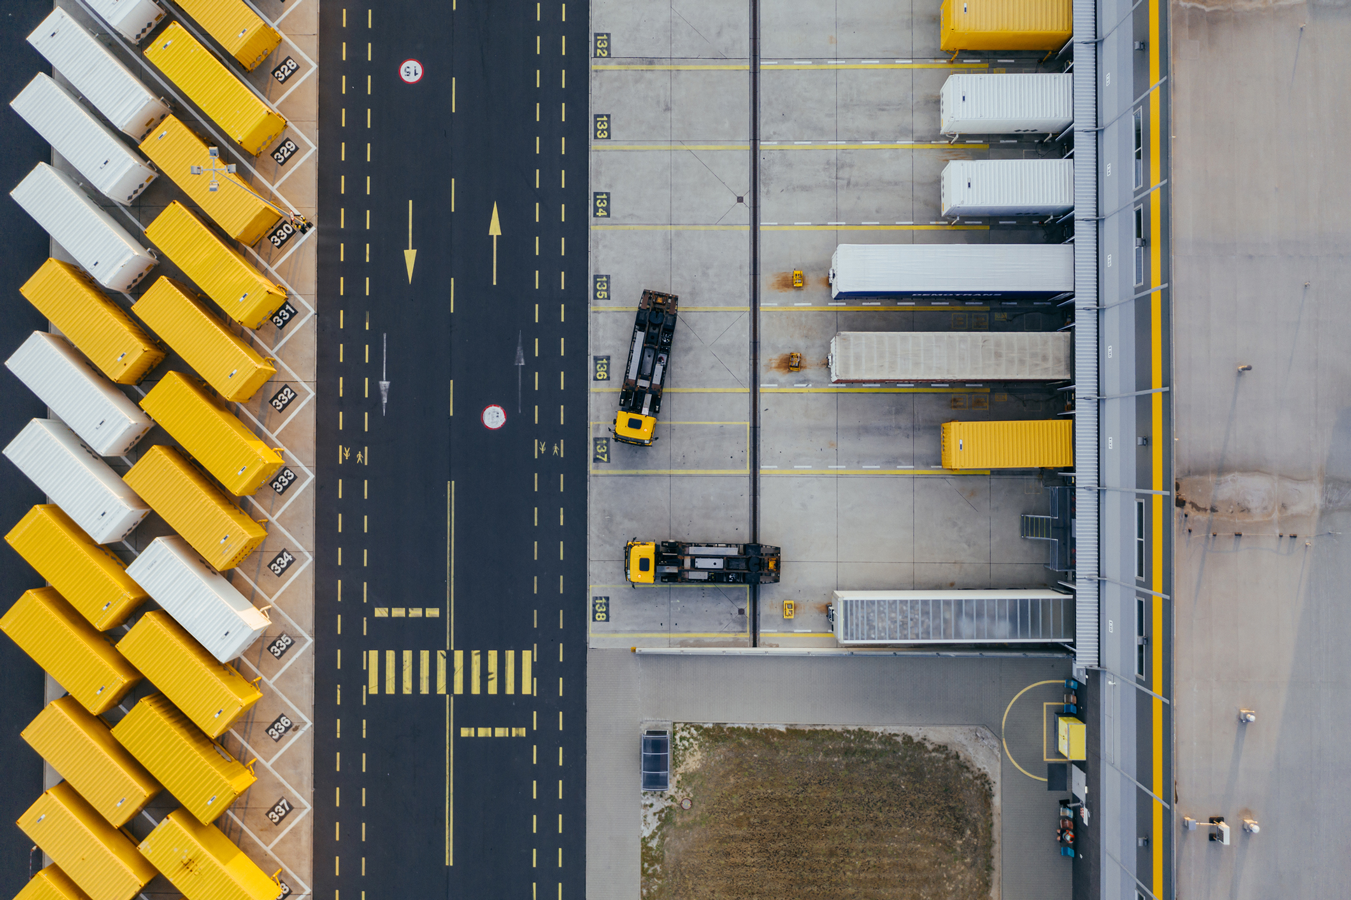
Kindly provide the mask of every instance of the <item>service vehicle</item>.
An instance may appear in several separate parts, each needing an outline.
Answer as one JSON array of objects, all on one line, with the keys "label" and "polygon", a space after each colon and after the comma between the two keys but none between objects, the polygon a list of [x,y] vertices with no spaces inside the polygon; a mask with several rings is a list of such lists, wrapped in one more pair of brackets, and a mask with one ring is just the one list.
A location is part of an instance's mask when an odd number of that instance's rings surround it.
[{"label": "service vehicle", "polygon": [[626,574],[631,584],[705,583],[716,584],[766,584],[779,582],[781,563],[779,547],[762,544],[702,543],[678,541],[640,541],[635,538],[625,545],[624,556]]},{"label": "service vehicle", "polygon": [[650,290],[644,290],[640,299],[619,398],[619,410],[611,430],[617,441],[638,446],[649,446],[657,439],[653,433],[661,405],[665,377],[669,369],[669,357],[678,314],[678,296]]}]

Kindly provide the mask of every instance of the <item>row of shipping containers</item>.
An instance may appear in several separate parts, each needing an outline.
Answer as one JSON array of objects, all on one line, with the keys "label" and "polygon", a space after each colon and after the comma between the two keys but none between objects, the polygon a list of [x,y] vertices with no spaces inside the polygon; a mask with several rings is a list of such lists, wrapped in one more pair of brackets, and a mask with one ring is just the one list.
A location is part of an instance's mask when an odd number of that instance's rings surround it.
[{"label": "row of shipping containers", "polygon": [[[1062,244],[912,245],[839,245],[832,257],[829,278],[833,299],[893,298],[916,299],[960,298],[1041,302],[1064,298],[1073,292],[1073,248]],[[1068,382],[1072,376],[1068,333],[873,333],[843,332],[833,338],[828,359],[832,383]],[[982,74],[959,72],[946,78],[939,95],[940,131],[954,140],[961,135],[1062,135],[1073,123],[1072,77],[1066,73]],[[1074,211],[1074,161],[1067,159],[950,160],[940,175],[940,211],[944,217],[1061,216]],[[955,56],[963,51],[1058,51],[1073,37],[1071,0],[944,0],[940,12],[940,46]],[[957,470],[1073,466],[1071,419],[1037,421],[949,422],[941,426],[941,466]]]},{"label": "row of shipping containers", "polygon": [[[261,699],[261,691],[229,664],[260,636],[270,623],[222,574],[261,544],[266,528],[243,513],[211,478],[239,497],[252,493],[282,465],[279,451],[261,442],[224,404],[245,401],[275,374],[275,367],[220,321],[188,286],[160,278],[131,308],[160,338],[155,338],[98,287],[125,292],[143,281],[158,259],[66,175],[41,163],[12,194],[80,266],[49,260],[21,289],[61,334],[32,333],[5,364],[60,418],[31,420],[3,452],[49,496],[6,534],[6,540],[50,585],[24,593],[0,620],[0,629],[67,690],[24,729],[23,737],[65,780],[43,794],[17,824],[52,860],[19,895],[26,900],[130,900],[160,873],[190,900],[274,900],[281,887],[212,824],[256,781],[251,766],[233,758],[216,740]],[[93,186],[117,204],[131,203],[162,171],[231,238],[251,245],[276,226],[283,214],[225,171],[194,177],[193,167],[215,168],[210,148],[79,23],[57,8],[29,39],[112,127],[46,74],[37,76],[11,104]],[[254,329],[285,302],[286,295],[177,201],[148,227],[145,235],[236,322]],[[145,56],[249,153],[257,154],[280,134],[286,123],[176,21],[153,38]],[[280,36],[240,0],[180,0],[179,6],[246,69],[255,68],[280,42]],[[88,0],[120,36],[136,44],[150,36],[166,15],[154,0]],[[129,566],[102,545],[123,540],[153,509],[177,534],[153,540]],[[136,404],[114,385],[139,383],[166,357],[162,340],[201,375],[205,384],[177,372],[166,372]],[[168,446],[153,446],[120,478],[102,457],[125,456],[158,423],[197,461]],[[124,828],[162,790],[182,804],[139,843]],[[128,694],[146,679],[157,690],[125,709]],[[134,623],[114,642],[107,632]],[[151,599],[160,607],[132,618]]]}]

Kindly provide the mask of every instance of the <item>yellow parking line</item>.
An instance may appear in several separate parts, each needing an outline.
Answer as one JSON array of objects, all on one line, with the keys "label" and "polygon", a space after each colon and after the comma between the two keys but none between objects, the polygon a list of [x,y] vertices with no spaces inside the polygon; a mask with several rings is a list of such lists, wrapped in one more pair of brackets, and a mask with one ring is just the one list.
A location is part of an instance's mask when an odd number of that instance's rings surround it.
[{"label": "yellow parking line", "polygon": [[[945,141],[933,142],[918,142],[845,142],[763,143],[759,145],[761,151],[852,150],[912,150],[916,149],[961,150],[989,150],[989,143],[971,143],[953,144]],[[640,151],[749,151],[750,143],[712,144],[688,144],[673,142],[647,143],[613,143],[606,141],[594,141],[589,148],[595,152]]]},{"label": "yellow parking line", "polygon": [[749,474],[749,469],[658,469],[636,470],[618,470],[606,471],[592,468],[589,474],[596,475],[627,476],[632,475],[664,475],[668,476],[681,475],[724,476],[744,476]]},{"label": "yellow parking line", "polygon": [[919,387],[907,388],[899,387],[881,388],[861,387],[857,388],[817,387],[796,387],[786,388],[765,386],[761,388],[761,393],[922,393],[926,394],[965,393],[990,393],[990,388]]},{"label": "yellow parking line", "polygon": [[950,305],[940,306],[898,305],[839,306],[766,304],[761,306],[761,312],[862,312],[894,311],[899,312],[937,312],[948,311],[973,312],[989,311],[991,307],[985,306]]},{"label": "yellow parking line", "polygon": [[914,224],[906,225],[849,225],[809,224],[811,225],[762,225],[760,231],[988,231],[991,226],[985,225]]},{"label": "yellow parking line", "polygon": [[[677,309],[680,314],[691,312],[749,312],[749,306],[682,306]],[[627,306],[591,306],[591,312],[623,312],[632,315],[635,309],[631,304]]]},{"label": "yellow parking line", "polygon": [[[665,388],[662,394],[681,393],[747,393],[749,388]],[[589,390],[593,392],[617,392],[621,389],[617,387],[593,387]]]},{"label": "yellow parking line", "polygon": [[951,476],[990,475],[992,470],[965,469],[961,470],[905,468],[881,469],[836,469],[815,468],[811,469],[762,469],[761,476],[819,476],[856,475],[882,475]]},{"label": "yellow parking line", "polygon": [[592,63],[592,71],[698,71],[702,70],[715,71],[748,71],[750,65],[746,63],[734,64],[612,64]]}]

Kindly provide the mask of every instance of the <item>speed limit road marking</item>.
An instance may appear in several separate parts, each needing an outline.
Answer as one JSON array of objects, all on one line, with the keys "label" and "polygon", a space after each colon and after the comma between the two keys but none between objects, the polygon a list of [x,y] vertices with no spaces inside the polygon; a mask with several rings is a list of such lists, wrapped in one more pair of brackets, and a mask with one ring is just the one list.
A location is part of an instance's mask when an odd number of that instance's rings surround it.
[{"label": "speed limit road marking", "polygon": [[405,83],[412,84],[417,83],[423,77],[423,68],[420,62],[414,59],[407,59],[400,66],[399,73],[401,78]]},{"label": "speed limit road marking", "polygon": [[491,430],[496,430],[502,428],[506,420],[506,415],[504,410],[501,406],[493,404],[485,408],[482,414],[482,421],[485,427]]}]

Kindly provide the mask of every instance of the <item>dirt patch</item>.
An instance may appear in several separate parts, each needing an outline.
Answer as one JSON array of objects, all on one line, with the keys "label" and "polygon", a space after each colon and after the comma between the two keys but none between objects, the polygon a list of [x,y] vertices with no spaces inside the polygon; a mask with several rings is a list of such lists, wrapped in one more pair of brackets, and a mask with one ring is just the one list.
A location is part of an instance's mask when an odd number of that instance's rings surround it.
[{"label": "dirt patch", "polygon": [[645,900],[691,900],[695,898],[933,898],[977,900],[998,896],[997,852],[999,750],[994,736],[982,728],[836,728],[676,724],[673,735],[672,790],[668,795],[645,794],[642,851],[642,895]]}]

